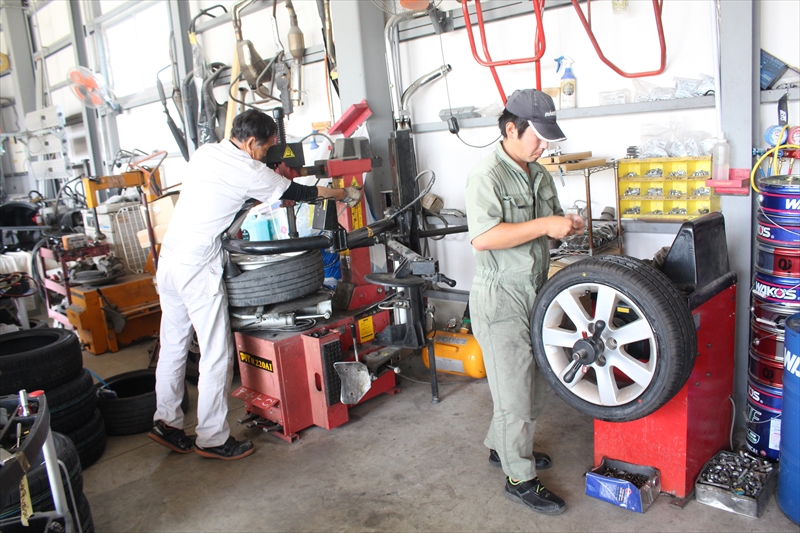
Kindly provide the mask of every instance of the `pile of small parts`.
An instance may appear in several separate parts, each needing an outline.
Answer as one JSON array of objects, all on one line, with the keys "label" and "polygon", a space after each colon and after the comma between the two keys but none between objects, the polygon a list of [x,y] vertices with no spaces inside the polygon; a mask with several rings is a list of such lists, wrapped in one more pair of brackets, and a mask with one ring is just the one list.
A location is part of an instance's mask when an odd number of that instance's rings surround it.
[{"label": "pile of small parts", "polygon": [[736,453],[728,452],[721,452],[711,460],[700,474],[699,483],[709,485],[728,490],[738,495],[744,495],[750,497],[758,496],[773,469],[773,465],[768,461],[743,452]]},{"label": "pile of small parts", "polygon": [[647,484],[649,480],[648,476],[641,474],[637,474],[612,468],[608,468],[603,474],[603,476],[620,479],[631,483],[638,489],[640,489]]}]

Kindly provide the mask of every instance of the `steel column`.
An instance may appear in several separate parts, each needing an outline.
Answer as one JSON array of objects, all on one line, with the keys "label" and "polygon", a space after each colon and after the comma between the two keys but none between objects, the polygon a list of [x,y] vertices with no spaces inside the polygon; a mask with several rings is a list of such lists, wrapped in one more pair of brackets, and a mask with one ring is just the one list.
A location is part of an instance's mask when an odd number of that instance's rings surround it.
[{"label": "steel column", "polygon": [[336,0],[331,2],[332,20],[336,41],[337,63],[342,111],[365,98],[372,112],[365,124],[370,139],[373,158],[373,168],[366,186],[368,201],[376,217],[382,219],[381,211],[383,203],[382,192],[392,190],[392,182],[389,169],[389,156],[388,139],[394,128],[390,102],[383,33],[385,23],[383,12],[370,2]]},{"label": "steel column", "polygon": [[[189,7],[189,3],[183,0],[168,0],[171,27],[174,37],[176,56],[173,58],[177,65],[178,81],[179,85],[193,67],[191,45],[188,38],[188,32],[191,21],[191,15]],[[193,143],[187,138],[184,124],[184,133],[190,157],[195,149]]]},{"label": "steel column", "polygon": [[[760,61],[760,9],[754,0],[742,0],[735,2],[720,2],[720,68],[722,127],[731,146],[730,169],[750,169],[753,163],[751,152],[753,141],[759,137],[758,111],[760,107],[759,67]],[[746,404],[746,387],[748,364],[751,278],[754,261],[753,242],[755,214],[755,197],[722,196],[722,212],[727,215],[725,220],[731,269],[738,274],[736,320],[734,395],[737,408],[737,425],[744,425],[743,415]]]},{"label": "steel column", "polygon": [[0,11],[0,21],[5,34],[8,48],[9,61],[12,68],[11,74],[15,95],[15,105],[19,119],[20,130],[25,130],[25,114],[36,109],[35,98],[35,77],[31,49],[30,28],[26,9],[24,8],[21,0],[6,0],[3,7]]},{"label": "steel column", "polygon": [[[73,55],[77,65],[91,69],[85,42],[84,30],[80,6],[80,0],[69,0],[68,10],[71,23],[70,27]],[[92,164],[92,170],[95,175],[100,175],[103,169],[103,154],[99,134],[96,110],[83,106],[82,112],[83,122],[87,138],[87,144]]]}]

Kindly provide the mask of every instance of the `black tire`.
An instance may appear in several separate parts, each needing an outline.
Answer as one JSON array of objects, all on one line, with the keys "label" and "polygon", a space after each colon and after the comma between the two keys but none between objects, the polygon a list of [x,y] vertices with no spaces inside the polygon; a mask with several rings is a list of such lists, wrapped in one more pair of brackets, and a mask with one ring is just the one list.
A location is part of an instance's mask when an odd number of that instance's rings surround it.
[{"label": "black tire", "polygon": [[324,279],[324,265],[321,251],[314,250],[305,252],[292,257],[288,257],[254,270],[249,270],[234,278],[225,281],[227,290],[229,305],[233,307],[241,307],[265,305],[283,302],[302,297],[314,292],[322,286]]},{"label": "black tire", "polygon": [[74,443],[79,455],[81,466],[84,470],[95,463],[102,455],[105,450],[107,442],[107,436],[104,423],[103,418],[99,410],[95,409],[94,413],[91,419],[84,425],[71,432],[66,434]]},{"label": "black tire", "polygon": [[73,513],[73,517],[80,521],[81,525],[82,533],[94,533],[95,530],[89,502],[84,493],[79,494],[81,495],[76,494],[76,498],[78,499],[77,510],[77,516]]},{"label": "black tire", "polygon": [[97,401],[93,379],[88,370],[84,368],[76,379],[56,388],[46,391],[46,395],[51,415],[51,430],[62,433],[68,433],[89,422],[94,413]]},{"label": "black tire", "polygon": [[[41,452],[33,463],[27,475],[29,488],[34,511],[42,512],[54,509],[51,490],[44,460],[44,456]],[[69,474],[69,480],[76,497],[83,492],[83,477],[77,449],[70,439],[60,433],[54,432],[53,437],[57,456],[65,465]],[[0,511],[0,519],[20,516],[19,491],[11,490],[2,505],[2,511]],[[61,472],[65,493],[69,502],[69,487]]]},{"label": "black tire", "polygon": [[78,377],[83,366],[81,345],[74,332],[62,329],[42,328],[33,330],[26,330],[0,335],[0,372],[3,376],[0,380],[0,395],[17,394],[20,389],[25,389],[29,392],[36,390],[48,390],[62,385]]},{"label": "black tire", "polygon": [[[613,262],[629,266],[647,278],[663,292],[671,292],[670,301],[681,300],[687,305],[687,313],[679,312],[675,314],[682,321],[681,328],[685,335],[692,335],[696,338],[696,328],[691,312],[688,308],[687,299],[667,276],[651,263],[630,256],[618,255],[609,255],[598,258],[604,261]],[[693,370],[697,352],[696,339],[692,345],[693,349],[689,349],[686,354],[687,358],[683,374],[680,379],[684,383],[688,380]]]},{"label": "black tire", "polygon": [[[149,431],[153,426],[153,418],[157,406],[155,388],[155,369],[147,368],[117,375],[106,380],[109,388],[117,393],[117,399],[98,397],[97,405],[105,421],[107,434],[114,436],[129,435]],[[184,387],[184,396],[181,406],[185,414],[188,409],[188,391]]]},{"label": "black tire", "polygon": [[[674,287],[665,282],[663,274],[644,264],[626,259],[587,259],[563,269],[546,282],[539,292],[531,318],[531,338],[536,361],[550,385],[564,401],[580,412],[597,419],[614,422],[630,421],[649,415],[669,401],[681,388],[689,375],[696,351],[696,334],[687,304]],[[619,374],[620,366],[598,362],[583,368],[590,371],[581,376],[582,384],[575,378],[572,389],[559,377],[569,365],[571,353],[569,347],[545,346],[542,337],[550,331],[544,323],[552,306],[554,311],[548,320],[558,319],[561,306],[557,299],[579,285],[603,287],[629,303],[617,302],[610,307],[615,330],[620,330],[630,323],[643,319],[651,334],[651,341],[636,341],[618,348],[625,348],[622,359],[629,362],[635,359],[648,369],[649,379],[645,385]],[[600,383],[599,374],[608,375],[616,381],[615,404],[603,400]],[[607,328],[603,335],[606,345],[605,355],[616,358],[611,338],[619,334]],[[591,323],[603,317],[593,317],[592,303],[579,303]],[[553,328],[574,331],[575,325],[566,317],[563,322]],[[593,397],[594,387],[597,391],[597,399]]]}]

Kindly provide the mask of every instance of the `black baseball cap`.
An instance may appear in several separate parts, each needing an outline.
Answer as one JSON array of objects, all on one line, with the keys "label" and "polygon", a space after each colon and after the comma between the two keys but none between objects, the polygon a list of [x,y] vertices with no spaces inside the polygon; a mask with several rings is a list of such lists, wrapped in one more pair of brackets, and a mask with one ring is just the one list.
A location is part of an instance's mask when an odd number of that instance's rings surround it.
[{"label": "black baseball cap", "polygon": [[528,120],[531,127],[540,139],[550,142],[565,141],[566,137],[556,122],[556,111],[552,98],[544,92],[533,89],[515,90],[507,100],[506,105],[507,111],[521,118]]}]

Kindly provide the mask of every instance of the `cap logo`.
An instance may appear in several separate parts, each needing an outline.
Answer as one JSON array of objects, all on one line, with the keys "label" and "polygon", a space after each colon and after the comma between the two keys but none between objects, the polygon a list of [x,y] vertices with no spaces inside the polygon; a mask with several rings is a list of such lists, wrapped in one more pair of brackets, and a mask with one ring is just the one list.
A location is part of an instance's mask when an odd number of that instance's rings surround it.
[{"label": "cap logo", "polygon": [[556,112],[554,111],[547,111],[549,112],[545,112],[544,116],[547,117],[551,116],[555,116],[556,114]]}]

